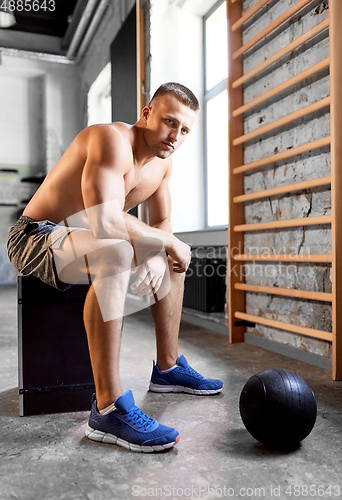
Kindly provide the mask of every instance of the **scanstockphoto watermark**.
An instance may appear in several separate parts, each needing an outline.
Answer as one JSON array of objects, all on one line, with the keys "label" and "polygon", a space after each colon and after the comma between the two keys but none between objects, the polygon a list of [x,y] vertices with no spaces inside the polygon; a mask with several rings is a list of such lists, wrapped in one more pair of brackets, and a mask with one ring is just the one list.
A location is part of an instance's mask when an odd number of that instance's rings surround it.
[{"label": "scanstockphoto watermark", "polygon": [[241,265],[237,264],[233,265],[229,270],[229,274],[233,275],[241,281],[246,279],[250,277],[267,278],[289,278],[294,277],[297,273],[297,265],[293,264],[270,264],[256,263],[254,260],[253,262]]},{"label": "scanstockphoto watermark", "polygon": [[190,266],[186,272],[186,277],[189,278],[195,276],[200,278],[204,277],[209,278],[213,277],[215,275],[221,278],[225,278],[227,271],[227,266],[226,261],[219,261],[216,259],[210,259],[209,262],[202,259],[192,259]]},{"label": "scanstockphoto watermark", "polygon": [[[243,264],[235,264],[229,268],[228,273],[235,276],[241,281],[249,277],[272,278],[280,277],[285,278],[290,278],[295,276],[297,272],[297,264],[281,264],[258,263],[255,261]],[[193,259],[189,268],[186,273],[186,277],[189,278],[193,276],[200,278],[204,277],[209,278],[216,276],[220,278],[225,278],[227,274],[227,263],[213,259],[209,261],[205,261],[202,259],[195,260]]]},{"label": "scanstockphoto watermark", "polygon": [[214,499],[221,498],[235,498],[240,497],[259,498],[266,497],[266,489],[262,487],[260,488],[244,488],[244,487],[237,489],[233,487],[224,486],[220,487],[215,487],[208,485],[201,485],[197,486],[193,485],[186,487],[182,487],[171,485],[165,485],[162,487],[142,487],[139,485],[133,485],[132,490],[132,496],[140,498],[149,497],[161,499],[162,498],[192,498],[210,498]]},{"label": "scanstockphoto watermark", "polygon": [[[277,277],[290,278],[297,274],[297,264],[310,262],[310,257],[311,253],[309,248],[301,247],[299,252],[297,247],[286,247],[274,248],[263,246],[259,247],[255,246],[244,247],[242,246],[232,247],[228,253],[228,247],[206,247],[200,246],[193,249],[192,254],[193,258],[190,267],[185,276],[207,277],[209,278],[215,275],[221,278],[225,277],[227,273],[235,275],[238,279],[243,280],[248,277],[273,278]],[[231,257],[231,264],[227,271],[228,260],[229,254]]]},{"label": "scanstockphoto watermark", "polygon": [[217,486],[204,485],[184,487],[179,487],[172,485],[166,485],[162,487],[144,487],[137,485],[132,485],[132,496],[140,498],[145,498],[145,497],[162,499],[163,498],[192,498],[204,498],[208,499],[229,498],[284,498],[341,498],[341,486],[334,484],[327,484],[323,485],[317,484],[307,484],[293,485],[291,484],[287,486],[270,484],[266,487],[242,487],[238,488],[226,486]]},{"label": "scanstockphoto watermark", "polygon": [[298,260],[296,263],[269,263],[268,260],[259,262],[256,259],[246,263],[233,263],[227,271],[227,262],[225,261],[214,259],[193,259],[189,268],[186,273],[186,277],[190,277],[195,276],[199,278],[203,277],[210,278],[217,275],[220,278],[225,278],[227,274],[233,275],[241,281],[249,277],[270,278],[293,278],[297,273]]},{"label": "scanstockphoto watermark", "polygon": [[240,244],[231,248],[229,252],[231,258],[233,259],[237,256],[242,256],[249,259],[261,259],[265,260],[276,259],[280,259],[284,257],[291,259],[297,259],[300,261],[305,261],[310,258],[311,252],[309,248],[302,247],[300,248],[293,246],[289,247],[284,245],[280,247],[264,246],[244,246]]},{"label": "scanstockphoto watermark", "polygon": [[280,277],[285,278],[290,278],[296,275],[298,268],[298,264],[310,262],[311,253],[309,248],[305,248],[287,247],[274,248],[268,247],[259,247],[255,246],[245,247],[233,247],[230,251],[231,258],[228,273],[234,276],[240,280],[243,280],[249,277],[272,278]]},{"label": "scanstockphoto watermark", "polygon": [[233,259],[237,255],[242,255],[246,258],[251,259],[261,259],[265,260],[282,258],[284,255],[288,258],[300,259],[298,261],[305,261],[310,258],[311,252],[309,248],[302,247],[300,248],[293,246],[289,247],[284,245],[280,247],[262,246],[246,246],[239,244],[240,245],[232,247],[228,252],[228,245],[224,246],[197,246],[192,249],[192,256],[199,259],[203,258],[212,259],[223,259],[227,261],[229,256]]},{"label": "scanstockphoto watermark", "polygon": [[192,256],[196,258],[201,258],[205,257],[209,259],[215,259],[215,258],[227,260],[228,258],[228,247],[226,246],[196,246],[196,247],[192,249]]}]

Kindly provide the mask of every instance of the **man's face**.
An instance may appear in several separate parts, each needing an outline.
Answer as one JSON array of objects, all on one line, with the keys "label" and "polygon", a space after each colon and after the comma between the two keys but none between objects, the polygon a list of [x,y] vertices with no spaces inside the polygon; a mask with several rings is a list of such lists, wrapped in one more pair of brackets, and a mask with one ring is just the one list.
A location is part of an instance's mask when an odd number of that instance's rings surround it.
[{"label": "man's face", "polygon": [[153,155],[163,159],[167,158],[175,151],[176,151],[185,140],[193,125],[197,112],[180,102],[173,94],[166,94],[157,100],[146,114],[146,128],[144,131],[144,137]]}]

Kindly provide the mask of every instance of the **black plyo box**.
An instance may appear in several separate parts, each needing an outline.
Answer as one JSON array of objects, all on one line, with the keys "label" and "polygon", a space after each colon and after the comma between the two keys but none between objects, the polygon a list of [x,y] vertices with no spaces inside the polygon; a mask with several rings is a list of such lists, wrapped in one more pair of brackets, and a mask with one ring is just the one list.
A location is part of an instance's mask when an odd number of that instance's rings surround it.
[{"label": "black plyo box", "polygon": [[83,317],[84,300],[90,285],[75,285],[63,292],[52,287],[33,277],[23,276],[18,276],[18,314],[19,358],[19,410],[21,416],[78,411],[91,409],[92,394],[95,390]]}]

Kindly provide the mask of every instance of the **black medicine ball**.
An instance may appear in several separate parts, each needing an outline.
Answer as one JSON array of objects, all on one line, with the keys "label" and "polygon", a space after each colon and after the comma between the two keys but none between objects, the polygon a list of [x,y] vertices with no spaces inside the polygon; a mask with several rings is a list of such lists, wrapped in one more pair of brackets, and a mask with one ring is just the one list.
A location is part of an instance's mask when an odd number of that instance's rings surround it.
[{"label": "black medicine ball", "polygon": [[254,438],[269,447],[274,448],[295,446],[309,435],[315,424],[317,413],[317,405],[312,389],[300,376],[293,372],[285,369],[272,368],[262,371],[252,376],[247,382],[242,390],[239,403],[241,418],[246,428]]}]

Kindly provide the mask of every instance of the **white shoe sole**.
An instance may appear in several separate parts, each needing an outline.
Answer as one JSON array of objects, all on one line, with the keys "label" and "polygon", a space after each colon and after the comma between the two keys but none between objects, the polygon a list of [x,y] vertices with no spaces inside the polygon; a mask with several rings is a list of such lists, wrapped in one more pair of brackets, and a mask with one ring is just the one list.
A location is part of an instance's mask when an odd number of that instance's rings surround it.
[{"label": "white shoe sole", "polygon": [[92,429],[87,423],[85,434],[86,437],[92,440],[108,444],[115,444],[134,452],[142,452],[149,453],[157,451],[162,451],[170,448],[174,446],[179,440],[179,435],[177,440],[173,442],[162,445],[148,446],[141,446],[136,444],[130,443],[109,433],[107,433],[97,430]]},{"label": "white shoe sole", "polygon": [[177,385],[173,386],[169,385],[161,385],[150,382],[149,389],[150,391],[155,392],[165,393],[170,392],[183,392],[191,394],[200,395],[209,395],[216,394],[222,391],[223,387],[219,389],[213,390],[199,390],[185,387]]}]

